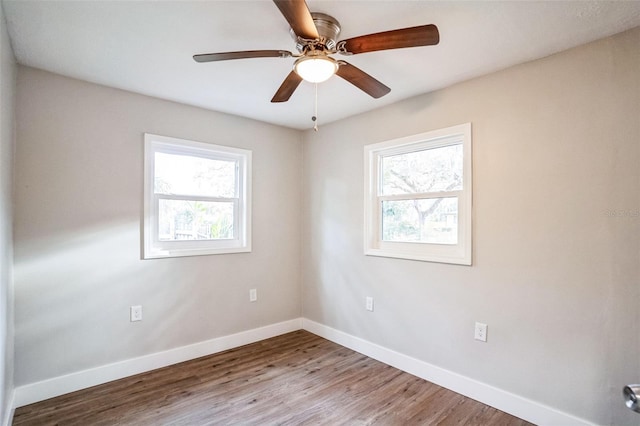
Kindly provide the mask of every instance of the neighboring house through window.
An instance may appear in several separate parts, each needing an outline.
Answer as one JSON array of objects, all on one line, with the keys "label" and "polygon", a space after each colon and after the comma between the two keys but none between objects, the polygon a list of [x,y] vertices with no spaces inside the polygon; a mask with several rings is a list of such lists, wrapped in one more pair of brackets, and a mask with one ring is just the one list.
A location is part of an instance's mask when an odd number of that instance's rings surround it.
[{"label": "neighboring house through window", "polygon": [[472,190],[471,155],[471,123],[461,125],[403,138],[365,146],[365,254],[369,255],[471,265]]},{"label": "neighboring house through window", "polygon": [[144,259],[155,258],[245,252],[251,251],[251,151],[235,148],[149,134],[145,134],[144,217]]}]

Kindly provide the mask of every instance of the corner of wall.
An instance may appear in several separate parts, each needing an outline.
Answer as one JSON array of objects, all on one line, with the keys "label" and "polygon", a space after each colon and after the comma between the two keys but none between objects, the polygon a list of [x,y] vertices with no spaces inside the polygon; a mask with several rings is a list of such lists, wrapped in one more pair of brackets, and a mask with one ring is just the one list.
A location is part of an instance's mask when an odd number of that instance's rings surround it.
[{"label": "corner of wall", "polygon": [[0,393],[0,424],[10,426],[13,417],[14,385],[13,376],[14,366],[13,273],[13,222],[12,218],[13,196],[13,170],[15,138],[15,117],[16,63],[7,28],[4,12],[4,5],[0,3],[0,207],[0,264],[0,325]]}]

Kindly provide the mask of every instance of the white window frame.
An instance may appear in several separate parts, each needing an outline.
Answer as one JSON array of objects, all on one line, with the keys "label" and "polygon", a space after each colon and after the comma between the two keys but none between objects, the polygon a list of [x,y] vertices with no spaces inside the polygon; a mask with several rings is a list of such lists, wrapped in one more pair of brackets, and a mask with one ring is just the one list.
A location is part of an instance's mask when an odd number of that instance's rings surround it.
[{"label": "white window frame", "polygon": [[[364,251],[366,255],[465,265],[472,265],[472,151],[471,122],[459,125],[365,146],[364,151],[365,166],[364,171],[365,188],[364,201]],[[459,191],[449,191],[403,195],[382,195],[381,161],[383,157],[422,150],[448,146],[462,143],[463,151],[463,189]],[[416,242],[391,242],[382,240],[382,202],[388,200],[441,198],[455,196],[458,200],[458,244],[439,244]]]},{"label": "white window frame", "polygon": [[[144,233],[143,258],[147,259],[232,253],[251,252],[251,172],[252,152],[248,150],[145,133],[144,180]],[[186,155],[218,160],[231,160],[236,162],[237,192],[235,198],[222,198],[184,194],[176,195],[154,194],[155,156],[157,152],[180,155]],[[232,239],[163,241],[159,239],[158,215],[160,199],[208,201],[225,201],[234,203],[234,235]]]}]

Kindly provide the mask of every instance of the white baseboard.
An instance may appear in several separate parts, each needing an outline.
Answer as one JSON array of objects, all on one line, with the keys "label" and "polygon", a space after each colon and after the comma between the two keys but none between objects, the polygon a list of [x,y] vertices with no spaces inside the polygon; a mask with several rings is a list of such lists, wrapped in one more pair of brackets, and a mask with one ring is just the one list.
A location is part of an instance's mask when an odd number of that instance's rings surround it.
[{"label": "white baseboard", "polygon": [[302,325],[303,329],[372,358],[426,380],[535,424],[544,425],[594,425],[587,421],[553,408],[475,380],[411,357],[307,319],[302,319]]},{"label": "white baseboard", "polygon": [[173,349],[98,367],[17,387],[15,391],[12,409],[82,389],[185,361],[219,352],[298,330],[302,328],[302,318],[296,319],[274,324]]},{"label": "white baseboard", "polygon": [[303,329],[389,365],[533,423],[543,425],[594,425],[587,421],[539,403],[411,357],[307,319],[299,318],[291,320],[156,353],[17,387],[12,396],[6,426],[10,425],[15,408],[78,390],[185,361],[212,354],[269,338],[293,331]]}]

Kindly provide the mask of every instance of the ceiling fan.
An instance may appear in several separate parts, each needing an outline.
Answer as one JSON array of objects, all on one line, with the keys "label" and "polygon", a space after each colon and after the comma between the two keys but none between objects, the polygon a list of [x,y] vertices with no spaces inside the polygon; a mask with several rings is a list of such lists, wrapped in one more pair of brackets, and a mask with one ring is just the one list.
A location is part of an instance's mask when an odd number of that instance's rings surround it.
[{"label": "ceiling fan", "polygon": [[431,24],[376,33],[337,41],[341,28],[339,22],[331,16],[321,13],[312,13],[304,0],[274,0],[275,4],[289,24],[291,34],[296,41],[297,54],[282,50],[262,50],[200,54],[192,56],[196,62],[209,62],[238,59],[272,57],[287,58],[292,57],[297,58],[291,71],[273,97],[271,102],[287,102],[302,80],[314,83],[325,81],[335,74],[362,90],[374,98],[379,98],[389,93],[391,89],[365,72],[345,61],[332,58],[332,54],[352,55],[376,51],[412,47],[435,45],[439,43],[439,33],[437,27]]}]

